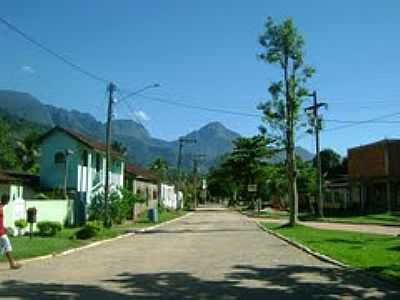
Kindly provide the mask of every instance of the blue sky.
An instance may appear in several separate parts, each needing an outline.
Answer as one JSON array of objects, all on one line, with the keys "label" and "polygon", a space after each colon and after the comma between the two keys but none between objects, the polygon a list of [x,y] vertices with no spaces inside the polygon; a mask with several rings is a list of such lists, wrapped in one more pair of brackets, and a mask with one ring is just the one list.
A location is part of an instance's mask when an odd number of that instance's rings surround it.
[{"label": "blue sky", "polygon": [[[214,1],[162,0],[140,1],[18,1],[2,1],[1,15],[37,39],[90,71],[115,81],[122,87],[134,90],[155,82],[162,85],[146,94],[192,104],[256,113],[256,105],[267,97],[267,84],[278,75],[276,67],[266,65],[255,58],[260,49],[257,40],[268,15],[279,21],[286,16],[292,16],[306,40],[306,60],[318,70],[310,85],[330,107],[324,118],[344,120],[363,120],[395,112],[400,99],[400,57],[400,2],[396,1],[241,1],[225,0]],[[0,24],[0,87],[28,92],[49,104],[91,113],[101,120],[105,118],[105,86],[91,80],[76,72],[19,37]],[[116,117],[127,118],[135,112],[154,136],[172,140],[211,121],[220,121],[228,127],[245,135],[255,134],[261,121],[256,118],[241,117],[175,107],[136,97],[131,103],[131,109],[123,105],[117,106]],[[400,124],[365,124],[341,130],[327,131],[322,134],[322,147],[331,147],[344,154],[347,148],[379,139],[399,137]],[[298,142],[307,149],[313,150],[313,139],[306,136]],[[327,129],[341,124],[327,123]],[[386,120],[398,120],[394,117]]]}]

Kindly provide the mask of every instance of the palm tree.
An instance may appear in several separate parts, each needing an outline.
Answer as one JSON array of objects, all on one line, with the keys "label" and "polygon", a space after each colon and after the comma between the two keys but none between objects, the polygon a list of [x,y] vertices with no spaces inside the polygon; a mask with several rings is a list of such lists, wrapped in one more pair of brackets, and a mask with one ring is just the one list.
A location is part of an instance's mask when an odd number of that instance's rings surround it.
[{"label": "palm tree", "polygon": [[151,170],[159,176],[162,181],[164,181],[166,178],[167,173],[168,169],[168,165],[164,158],[157,158],[150,166],[150,170]]}]

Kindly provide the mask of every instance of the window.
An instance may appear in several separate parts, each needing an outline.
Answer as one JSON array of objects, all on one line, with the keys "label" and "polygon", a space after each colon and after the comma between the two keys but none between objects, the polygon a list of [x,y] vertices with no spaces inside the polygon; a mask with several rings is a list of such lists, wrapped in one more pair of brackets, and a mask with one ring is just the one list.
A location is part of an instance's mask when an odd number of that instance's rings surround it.
[{"label": "window", "polygon": [[101,169],[101,156],[98,152],[96,155],[96,170],[98,173]]},{"label": "window", "polygon": [[82,166],[87,167],[88,165],[88,154],[87,150],[83,150],[82,152],[81,163],[82,161]]},{"label": "window", "polygon": [[54,162],[57,164],[64,164],[65,162],[65,155],[64,153],[60,151],[61,152],[57,152],[54,157]]}]

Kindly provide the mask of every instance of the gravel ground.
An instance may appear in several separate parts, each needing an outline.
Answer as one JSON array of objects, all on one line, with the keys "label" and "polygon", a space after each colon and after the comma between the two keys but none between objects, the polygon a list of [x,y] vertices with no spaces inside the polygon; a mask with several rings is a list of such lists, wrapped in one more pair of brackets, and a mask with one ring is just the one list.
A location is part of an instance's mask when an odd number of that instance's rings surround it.
[{"label": "gravel ground", "polygon": [[0,299],[157,299],[400,299],[400,287],[352,271],[341,269],[320,261],[260,230],[253,221],[244,216],[234,212],[218,210],[202,210],[192,215],[146,233],[139,234],[61,257],[27,263],[22,270],[14,271],[0,270]]}]

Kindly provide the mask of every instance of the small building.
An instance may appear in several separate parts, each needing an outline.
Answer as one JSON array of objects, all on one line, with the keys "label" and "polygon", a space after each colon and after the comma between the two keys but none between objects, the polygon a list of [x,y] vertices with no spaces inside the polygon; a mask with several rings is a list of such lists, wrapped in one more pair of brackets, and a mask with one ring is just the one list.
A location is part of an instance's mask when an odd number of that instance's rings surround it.
[{"label": "small building", "polygon": [[14,222],[19,219],[25,219],[25,203],[23,199],[23,184],[21,180],[8,174],[9,173],[0,169],[0,197],[5,194],[9,194],[9,201],[8,205],[4,207],[5,225],[8,228],[12,228],[15,230]]},{"label": "small building", "polygon": [[348,150],[348,161],[349,181],[351,193],[351,206],[358,207],[361,212],[379,212],[395,210],[400,210],[400,140],[396,139],[385,139],[377,142],[357,147]]},{"label": "small building", "polygon": [[[86,216],[86,209],[92,198],[104,189],[106,177],[106,145],[100,142],[70,130],[57,126],[52,129],[42,136],[40,143],[41,154],[40,163],[40,185],[42,189],[67,191],[75,200],[75,219],[79,224]],[[111,190],[123,186],[124,180],[124,159],[122,154],[115,151],[111,151],[111,163],[109,176]]]},{"label": "small building", "polygon": [[125,167],[124,187],[133,193],[138,195],[145,199],[145,203],[136,205],[135,208],[135,217],[142,212],[148,208],[155,208],[158,206],[159,194],[159,185],[160,179],[155,174],[148,170],[133,164],[127,163]]},{"label": "small building", "polygon": [[324,210],[341,211],[351,211],[352,207],[351,206],[350,189],[347,175],[341,175],[326,181],[324,185]]}]

